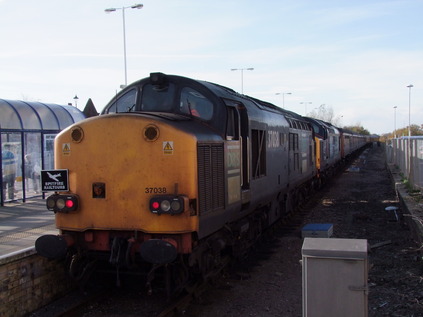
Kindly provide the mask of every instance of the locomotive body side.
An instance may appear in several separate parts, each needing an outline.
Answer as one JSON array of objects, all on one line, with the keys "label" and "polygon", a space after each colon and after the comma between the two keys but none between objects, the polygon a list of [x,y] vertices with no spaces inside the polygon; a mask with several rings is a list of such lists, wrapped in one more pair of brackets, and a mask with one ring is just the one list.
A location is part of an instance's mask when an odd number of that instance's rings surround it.
[{"label": "locomotive body side", "polygon": [[341,159],[340,142],[340,133],[338,129],[332,125],[328,123],[328,147],[327,151],[328,163],[329,166],[334,167],[339,163]]},{"label": "locomotive body side", "polygon": [[[201,212],[200,222],[208,222],[209,226],[215,222],[214,228],[218,229],[224,226],[236,228],[240,226],[236,222],[260,210],[265,219],[262,225],[267,226],[279,219],[282,213],[279,203],[288,192],[289,173],[288,168],[288,141],[289,125],[283,113],[273,108],[265,107],[249,97],[238,94],[227,88],[208,83],[204,83],[224,102],[223,107],[227,115],[224,134],[226,168],[225,173],[227,197],[227,202],[224,209],[214,211],[213,213],[220,213],[221,217],[216,217],[214,221],[209,221],[210,212]],[[263,210],[269,207],[275,210],[270,213]]]},{"label": "locomotive body side", "polygon": [[[263,207],[268,207],[273,204],[276,205],[288,193],[289,179],[289,124],[284,115],[280,113],[250,108],[249,111],[249,134],[248,138],[250,143],[248,158],[243,161],[249,166],[249,171],[243,185],[243,192],[248,194],[248,202],[249,206],[245,212],[248,213]],[[277,206],[275,210],[269,217],[269,224],[272,223],[281,216],[282,210]]]},{"label": "locomotive body side", "polygon": [[317,177],[319,178],[323,177],[328,165],[325,153],[327,146],[328,132],[326,126],[322,124],[319,120],[313,118],[305,117],[305,118],[310,124],[312,128],[314,133],[315,149],[315,160]]},{"label": "locomotive body side", "polygon": [[306,118],[306,120],[312,124],[316,139],[316,147],[318,147],[318,151],[316,151],[316,161],[320,161],[320,166],[316,165],[320,178],[330,177],[333,173],[335,169],[341,161],[341,134],[338,128],[329,123],[317,119],[311,118]]},{"label": "locomotive body side", "polygon": [[290,146],[289,157],[289,182],[290,186],[295,187],[312,180],[315,175],[315,161],[314,152],[315,154],[314,146],[315,146],[313,138],[312,131],[303,127],[297,127],[293,128],[290,128],[289,141]]},{"label": "locomotive body side", "polygon": [[339,129],[341,133],[341,155],[342,159],[345,159],[352,155],[355,152],[360,149],[368,143],[366,137],[357,133],[345,129],[339,128]]},{"label": "locomotive body side", "polygon": [[289,133],[288,137],[289,151],[288,161],[289,165],[289,172],[288,183],[290,190],[294,196],[304,196],[303,192],[298,194],[298,190],[303,191],[301,187],[308,186],[313,181],[317,174],[316,165],[316,153],[314,136],[315,134],[312,125],[308,122],[303,117],[289,111],[285,111],[285,115],[289,123]]}]

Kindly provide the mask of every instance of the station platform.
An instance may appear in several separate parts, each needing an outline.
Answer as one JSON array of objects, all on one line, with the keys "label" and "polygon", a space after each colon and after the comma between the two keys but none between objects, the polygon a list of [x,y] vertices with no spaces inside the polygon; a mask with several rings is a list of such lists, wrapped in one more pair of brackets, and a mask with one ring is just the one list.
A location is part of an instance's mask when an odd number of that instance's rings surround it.
[{"label": "station platform", "polygon": [[54,213],[46,209],[45,200],[40,197],[25,201],[25,203],[21,202],[8,203],[0,207],[0,259],[11,256],[16,253],[34,249],[35,241],[39,236],[46,234],[58,234],[59,232],[55,227]]}]

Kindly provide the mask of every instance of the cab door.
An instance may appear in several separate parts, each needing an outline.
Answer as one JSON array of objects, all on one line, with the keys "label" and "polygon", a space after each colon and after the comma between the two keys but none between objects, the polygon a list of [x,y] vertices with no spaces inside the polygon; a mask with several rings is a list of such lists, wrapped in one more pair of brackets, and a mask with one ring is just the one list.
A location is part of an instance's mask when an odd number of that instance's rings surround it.
[{"label": "cab door", "polygon": [[228,204],[241,200],[243,205],[250,201],[250,185],[249,162],[249,147],[248,124],[248,118],[245,107],[241,104],[237,102],[230,102],[226,101],[228,115],[226,136],[227,142],[227,169],[228,191]]}]

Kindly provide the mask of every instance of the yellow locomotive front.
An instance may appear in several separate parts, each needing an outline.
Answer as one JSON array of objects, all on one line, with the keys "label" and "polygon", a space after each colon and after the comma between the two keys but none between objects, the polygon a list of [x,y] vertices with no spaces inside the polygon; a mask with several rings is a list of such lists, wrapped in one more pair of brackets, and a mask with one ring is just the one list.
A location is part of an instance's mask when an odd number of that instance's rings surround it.
[{"label": "yellow locomotive front", "polygon": [[[69,169],[69,178],[70,192],[79,196],[80,204],[79,212],[57,213],[56,218],[57,226],[62,230],[70,230],[83,231],[92,229],[99,230],[135,230],[153,233],[173,232],[178,233],[196,231],[195,218],[189,204],[188,197],[196,197],[196,140],[193,136],[180,131],[168,125],[136,115],[115,114],[88,120],[65,131],[56,139],[56,169]],[[180,207],[175,209],[161,208],[150,201],[154,195],[167,195],[178,199]],[[156,217],[160,213],[164,217]],[[178,217],[171,217],[177,213]]]},{"label": "yellow locomotive front", "polygon": [[[168,252],[168,256],[174,257],[176,253],[189,253],[191,245],[191,233],[196,231],[198,227],[196,208],[196,137],[165,123],[135,114],[112,114],[86,120],[63,131],[55,140],[55,168],[69,170],[69,191],[53,195],[47,199],[48,208],[56,212],[56,225],[61,231],[68,246],[77,245],[88,250],[111,251],[114,240],[133,241],[132,252],[134,253],[145,247],[147,260],[154,262],[171,261],[173,258],[147,258],[152,256],[150,248],[172,248],[173,252]],[[75,200],[75,205],[69,205],[66,200]],[[149,247],[148,240],[154,240]]]}]

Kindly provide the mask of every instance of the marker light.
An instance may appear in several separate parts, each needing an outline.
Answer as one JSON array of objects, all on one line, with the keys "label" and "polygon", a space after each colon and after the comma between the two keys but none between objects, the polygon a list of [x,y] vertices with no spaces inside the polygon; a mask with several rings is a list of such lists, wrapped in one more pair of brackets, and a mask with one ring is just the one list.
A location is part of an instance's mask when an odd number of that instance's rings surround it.
[{"label": "marker light", "polygon": [[158,209],[160,206],[159,202],[155,201],[153,201],[152,204],[152,209]]},{"label": "marker light", "polygon": [[56,212],[54,213],[59,212],[66,213],[74,211],[78,209],[79,201],[78,196],[76,195],[65,195],[53,194],[47,198],[46,203],[47,209]]},{"label": "marker light", "polygon": [[185,201],[188,201],[188,197],[182,196],[164,195],[162,196],[155,196],[150,199],[150,212],[157,214],[179,214],[184,211]]},{"label": "marker light", "polygon": [[170,201],[166,199],[167,200],[163,200],[160,205],[161,209],[165,212],[168,212],[170,209],[171,203]]},{"label": "marker light", "polygon": [[181,207],[180,201],[179,200],[175,200],[171,202],[171,204],[170,208],[174,210],[179,210]]},{"label": "marker light", "polygon": [[66,202],[63,198],[58,198],[56,201],[56,205],[54,206],[61,210],[64,208],[65,208],[66,204]]},{"label": "marker light", "polygon": [[67,208],[72,208],[74,205],[74,201],[72,200],[66,200],[66,203],[65,204]]}]

